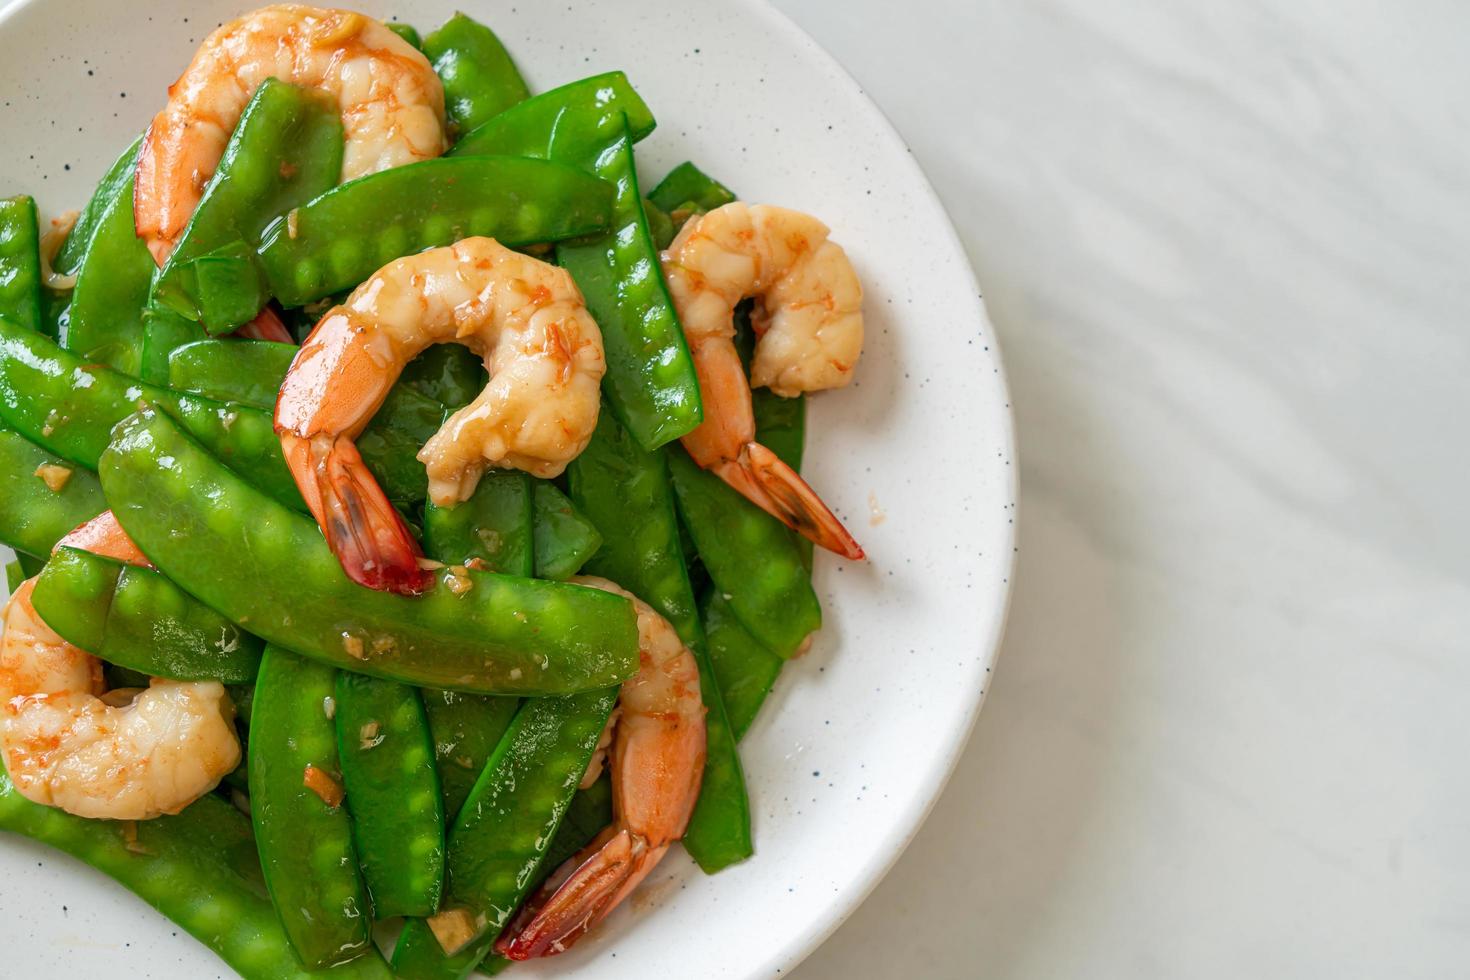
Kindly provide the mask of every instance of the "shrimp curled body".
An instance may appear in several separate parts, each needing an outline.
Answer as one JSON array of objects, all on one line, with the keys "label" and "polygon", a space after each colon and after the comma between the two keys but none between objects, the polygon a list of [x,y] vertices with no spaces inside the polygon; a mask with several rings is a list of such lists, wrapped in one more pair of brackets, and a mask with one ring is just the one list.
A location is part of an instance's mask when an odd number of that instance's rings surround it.
[{"label": "shrimp curled body", "polygon": [[565,862],[517,915],[495,945],[498,952],[518,961],[562,952],[610,913],[656,866],[672,842],[683,836],[699,794],[706,752],[705,714],[696,659],[666,620],[645,603],[608,580],[579,575],[570,581],[628,597],[636,607],[640,646],[640,670],[621,687],[611,753],[614,822],[577,855]]},{"label": "shrimp curled body", "polygon": [[489,238],[471,238],[389,263],[323,316],[293,361],[278,396],[274,422],[286,460],[307,503],[349,576],[365,586],[411,594],[424,590],[433,578],[418,566],[418,546],[364,464],[354,444],[409,360],[434,343],[459,342],[483,357],[491,380],[472,403],[456,412],[417,454],[428,473],[430,500],[444,507],[469,498],[487,466],[516,468],[540,477],[555,477],[587,445],[598,418],[600,382],[605,368],[601,335],[571,277],[564,270],[508,249]]},{"label": "shrimp curled body", "polygon": [[[849,558],[863,558],[862,549],[810,487],[767,448],[756,442],[750,386],[766,386],[782,397],[842,386],[850,381],[863,344],[862,289],[843,249],[828,239],[828,228],[813,217],[783,208],[734,202],[689,220],[661,257],[665,279],[684,329],[699,379],[706,419],[681,440],[695,462],[714,473],[757,505],[817,544]],[[757,337],[748,381],[734,342],[733,312],[742,299],[756,298],[751,320]]]},{"label": "shrimp curled body", "polygon": [[[99,660],[63,640],[38,617],[30,601],[36,579],[27,580],[16,590],[3,612],[4,633],[0,638],[0,733],[5,765],[17,789],[25,798],[84,817],[139,820],[176,813],[214,788],[240,762],[241,750],[233,724],[234,707],[220,682],[183,682],[154,679],[147,690],[106,692]],[[130,693],[131,703],[120,703]]]},{"label": "shrimp curled body", "polygon": [[328,92],[339,105],[345,132],[342,180],[441,155],[446,148],[443,86],[426,57],[379,22],[359,13],[291,4],[267,6],[223,25],[207,37],[186,70],[169,89],[169,102],[153,121],[140,152],[135,179],[134,217],[136,229],[160,265],[172,250],[219,163],[231,133],[256,89],[269,78]]}]

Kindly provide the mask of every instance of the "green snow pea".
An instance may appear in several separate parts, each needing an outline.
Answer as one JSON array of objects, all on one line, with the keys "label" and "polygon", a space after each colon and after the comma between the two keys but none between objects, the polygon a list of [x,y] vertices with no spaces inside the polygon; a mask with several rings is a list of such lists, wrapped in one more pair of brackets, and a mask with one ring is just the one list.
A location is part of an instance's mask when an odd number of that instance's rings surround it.
[{"label": "green snow pea", "polygon": [[670,245],[676,233],[674,223],[670,215],[646,197],[642,203],[652,242],[657,250],[662,251]]},{"label": "green snow pea", "polygon": [[428,348],[405,366],[397,384],[409,387],[440,403],[452,412],[464,407],[478,395],[488,382],[488,376],[482,360],[461,344],[437,344]]},{"label": "green snow pea", "polygon": [[5,574],[8,593],[13,593],[28,577],[18,558],[5,564]]},{"label": "green snow pea", "polygon": [[[800,470],[805,438],[805,395],[787,398],[776,395],[768,388],[752,388],[752,408],[758,441],[770,449],[784,462],[794,470]],[[755,337],[749,319],[751,303],[747,301],[738,306],[734,318],[736,332],[735,341],[738,352],[748,372],[753,352]]]},{"label": "green snow pea", "polygon": [[259,256],[274,295],[285,305],[296,306],[362,282],[390,260],[475,235],[491,236],[510,247],[597,233],[609,227],[613,190],[607,183],[573,168],[543,161],[510,157],[438,158],[388,169],[343,184],[274,222],[264,235]]},{"label": "green snow pea", "polygon": [[423,40],[423,50],[443,82],[447,120],[451,134],[466,132],[528,97],[529,89],[499,38],[487,27],[462,13],[457,14]]},{"label": "green snow pea", "polygon": [[285,466],[270,415],[255,410],[176,393],[127,378],[104,367],[90,365],[43,336],[21,329],[0,317],[0,419],[48,451],[94,470],[116,423],[135,412],[140,399],[158,404],[226,463],[280,501],[304,510],[295,483]]},{"label": "green snow pea", "polygon": [[445,816],[451,820],[457,815],[482,770],[510,724],[520,703],[516,698],[487,696],[435,689],[423,689],[422,695],[432,734]]},{"label": "green snow pea", "polygon": [[423,43],[419,32],[413,26],[399,22],[386,22],[385,26],[391,31],[406,41],[416,49],[422,51]]},{"label": "green snow pea", "polygon": [[41,292],[42,325],[40,332],[53,339],[65,336],[69,326],[72,289],[54,289],[43,285]]},{"label": "green snow pea", "polygon": [[[190,438],[165,414],[147,409],[120,425],[98,468],[104,491],[121,525],[161,571],[200,600],[267,641],[345,669],[420,685],[498,694],[559,694],[617,684],[637,670],[637,634],[632,605],[617,597],[575,586],[450,568],[439,572],[425,596],[409,597],[362,588],[348,579],[313,521],[282,506],[235,475]],[[250,555],[249,562],[236,562],[231,556]]]},{"label": "green snow pea", "polygon": [[164,304],[189,319],[202,322],[211,334],[226,332],[253,318],[263,304],[246,303],[236,310],[226,310],[212,293],[222,287],[210,277],[218,274],[222,263],[211,253],[242,241],[252,247],[245,258],[247,276],[253,276],[254,247],[271,221],[334,187],[340,174],[344,149],[340,110],[329,94],[269,79],[258,88],[244,110],[221,159],[180,239],[152,283],[151,302]]},{"label": "green snow pea", "polygon": [[730,728],[737,742],[744,737],[785,663],[784,659],[772,652],[746,630],[721,594],[717,586],[706,591],[702,606],[702,615],[709,646],[711,665],[725,702]]},{"label": "green snow pea", "polygon": [[565,126],[572,126],[578,139],[586,139],[588,133],[596,134],[617,123],[618,113],[626,114],[633,141],[642,140],[655,129],[655,120],[649,108],[619,70],[578,80],[520,102],[462,136],[449,152],[451,156],[502,154],[546,159],[550,155],[553,138]]},{"label": "green snow pea", "polygon": [[390,500],[405,504],[423,501],[427,492],[427,472],[416,455],[422,446],[443,424],[445,417],[443,405],[405,386],[395,385],[368,426],[355,442],[359,452]]},{"label": "green snow pea", "polygon": [[746,500],[716,476],[698,467],[680,447],[670,447],[667,455],[681,514],[712,581],[729,598],[730,606],[746,628],[766,646],[784,657],[791,657],[810,634],[821,626],[821,611],[800,549],[785,526]]},{"label": "green snow pea", "polygon": [[146,245],[134,234],[133,183],[131,179],[116,185],[116,194],[99,216],[79,267],[70,309],[66,346],[87,360],[106,365],[130,376],[141,373],[144,336],[144,313],[155,265]]},{"label": "green snow pea", "polygon": [[700,796],[684,839],[686,850],[710,874],[753,854],[748,803],[741,764],[725,716],[725,709],[708,657],[695,599],[682,554],[675,504],[664,452],[643,450],[609,412],[603,411],[589,445],[568,468],[572,498],[602,532],[603,544],[587,565],[588,572],[611,579],[644,600],[667,619],[698,660],[702,694],[706,709],[706,761]]},{"label": "green snow pea", "polygon": [[23,578],[29,578],[38,575],[43,569],[46,562],[45,558],[33,556],[23,552],[18,552],[16,556],[17,562],[23,574]]},{"label": "green snow pea", "polygon": [[551,482],[537,479],[533,484],[533,514],[534,570],[537,578],[564,580],[577,573],[601,545],[601,536],[594,524]]},{"label": "green snow pea", "polygon": [[104,215],[123,191],[124,186],[133,184],[136,159],[143,137],[139,136],[112,164],[95,189],[59,248],[51,263],[53,270],[60,275],[71,276],[78,272],[89,246]]},{"label": "green snow pea", "polygon": [[649,198],[653,203],[672,216],[681,212],[674,222],[681,226],[690,214],[707,212],[735,200],[735,194],[727,187],[707,175],[691,162],[686,161],[673,169],[649,194]]},{"label": "green snow pea", "polygon": [[186,593],[157,571],[116,561],[78,549],[59,547],[43,570],[31,601],[42,617],[61,637],[106,661],[154,676],[183,680],[216,680],[239,685],[255,679],[262,648],[260,641]]},{"label": "green snow pea", "polygon": [[167,386],[170,382],[168,361],[172,353],[180,347],[206,339],[208,334],[203,326],[163,306],[153,305],[145,310],[144,315],[141,379],[153,385]]},{"label": "green snow pea", "polygon": [[357,853],[377,919],[401,915],[428,916],[437,910],[443,874],[444,850],[444,815],[428,724],[418,692],[407,685],[340,671],[336,679],[335,720],[339,756]]},{"label": "green snow pea", "polygon": [[120,883],[206,946],[247,980],[391,980],[391,972],[377,951],[328,972],[306,972],[298,962],[264,887],[249,819],[222,798],[207,794],[177,815],[123,825],[113,821],[85,819],[24,799],[0,766],[0,829],[36,840],[75,857]]},{"label": "green snow pea", "polygon": [[106,509],[100,485],[94,474],[47,452],[15,432],[0,429],[0,543],[37,556],[48,556],[58,540],[78,525]]},{"label": "green snow pea", "polygon": [[168,385],[173,388],[221,401],[232,401],[273,412],[280,385],[298,349],[295,345],[252,339],[206,339],[192,342],[174,349],[168,356]]},{"label": "green snow pea", "polygon": [[525,702],[481,774],[449,834],[445,911],[463,916],[478,926],[474,936],[448,956],[424,919],[408,921],[392,958],[394,972],[410,980],[465,977],[487,954],[497,936],[526,895],[582,777],[617,698],[616,687],[560,698],[537,698]]},{"label": "green snow pea", "polygon": [[266,646],[256,681],[249,752],[249,787],[251,817],[264,876],[282,925],[302,963],[310,970],[319,970],[360,957],[372,947],[368,901],[359,869],[348,811],[343,807],[336,733],[329,714],[337,670],[274,646]]},{"label": "green snow pea", "polygon": [[532,481],[528,474],[515,470],[493,469],[485,473],[470,498],[451,507],[441,507],[431,502],[426,505],[424,513],[425,549],[437,560],[450,564],[463,564],[472,559],[478,559],[485,564],[484,570],[525,577],[531,576],[534,566],[532,527],[533,502]]},{"label": "green snow pea", "polygon": [[39,234],[35,202],[31,197],[23,195],[0,200],[0,316],[6,316],[23,327],[33,330],[43,330]]}]

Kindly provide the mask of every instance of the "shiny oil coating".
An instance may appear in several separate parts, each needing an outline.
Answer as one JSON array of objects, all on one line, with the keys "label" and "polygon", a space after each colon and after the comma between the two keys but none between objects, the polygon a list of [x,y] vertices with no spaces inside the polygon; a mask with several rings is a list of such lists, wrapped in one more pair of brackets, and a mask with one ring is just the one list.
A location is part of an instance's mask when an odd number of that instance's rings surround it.
[{"label": "shiny oil coating", "polygon": [[346,140],[342,169],[343,180],[442,154],[445,149],[443,87],[426,57],[379,22],[356,12],[280,3],[259,9],[219,28],[204,41],[189,66],[169,90],[169,103],[154,119],[139,156],[135,189],[135,221],[138,235],[146,240],[157,261],[165,258],[184,229],[218,163],[238,119],[257,87],[269,78],[328,91],[340,105]]}]

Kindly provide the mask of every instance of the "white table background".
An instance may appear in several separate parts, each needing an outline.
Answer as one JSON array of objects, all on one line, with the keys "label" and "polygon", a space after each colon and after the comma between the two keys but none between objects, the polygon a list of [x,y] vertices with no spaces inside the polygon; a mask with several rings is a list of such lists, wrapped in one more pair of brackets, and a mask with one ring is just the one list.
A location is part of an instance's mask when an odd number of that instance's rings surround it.
[{"label": "white table background", "polygon": [[1470,974],[1470,428],[1470,5],[1452,0],[1182,2],[777,0],[851,71],[903,132],[961,230],[1005,351],[1018,419],[1022,482],[1020,564],[1009,632],[990,698],[948,791],[903,860],[856,915],[798,971],[800,980],[903,976],[1021,978],[1452,977]]}]

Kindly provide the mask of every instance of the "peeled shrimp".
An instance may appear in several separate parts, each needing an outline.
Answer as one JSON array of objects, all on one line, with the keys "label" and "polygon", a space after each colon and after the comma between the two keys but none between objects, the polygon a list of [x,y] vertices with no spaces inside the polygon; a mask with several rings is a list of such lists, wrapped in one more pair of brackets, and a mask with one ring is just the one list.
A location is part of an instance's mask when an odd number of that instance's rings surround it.
[{"label": "peeled shrimp", "polygon": [[411,594],[427,588],[433,578],[419,566],[420,549],[362,461],[353,441],[372,418],[406,363],[433,343],[460,342],[484,358],[491,380],[471,404],[455,413],[418,453],[428,473],[430,500],[444,507],[469,498],[487,466],[521,469],[539,477],[554,477],[587,445],[597,421],[600,383],[605,368],[601,334],[567,272],[506,248],[489,238],[471,238],[389,263],[323,316],[300,350],[284,380],[276,405],[275,424],[287,463],[305,499],[350,578],[365,586]]},{"label": "peeled shrimp", "polygon": [[206,38],[187,69],[169,89],[169,103],[154,119],[140,152],[135,181],[134,219],[137,232],[161,265],[182,233],[218,163],[239,118],[256,89],[268,78],[323,90],[338,100],[345,132],[342,180],[439,155],[446,149],[443,84],[424,55],[373,18],[355,12],[282,3],[259,9],[220,27]]},{"label": "peeled shrimp", "polygon": [[635,604],[640,642],[640,670],[621,687],[611,755],[614,821],[595,840],[555,872],[509,925],[496,944],[496,951],[516,961],[561,953],[609,914],[656,867],[671,843],[683,835],[698,797],[706,753],[705,715],[696,660],[665,619],[639,599],[604,578],[578,576],[570,581],[628,597]]},{"label": "peeled shrimp", "polygon": [[[862,289],[844,250],[827,238],[828,229],[813,217],[783,208],[734,202],[689,220],[661,257],[665,278],[685,332],[699,379],[704,408],[704,422],[681,440],[695,462],[712,471],[748,499],[822,547],[855,560],[864,558],[863,550],[805,481],[756,440],[750,386],[766,386],[783,398],[847,384],[863,347]],[[751,319],[757,338],[748,381],[734,343],[733,313],[738,303],[751,296],[757,300]]]},{"label": "peeled shrimp", "polygon": [[20,585],[4,609],[0,651],[0,733],[5,765],[17,789],[25,798],[84,817],[139,820],[176,813],[214,788],[240,762],[241,750],[233,723],[235,708],[219,682],[179,682],[154,679],[148,689],[105,692],[100,661],[62,639],[39,618],[31,604],[34,577]]}]

